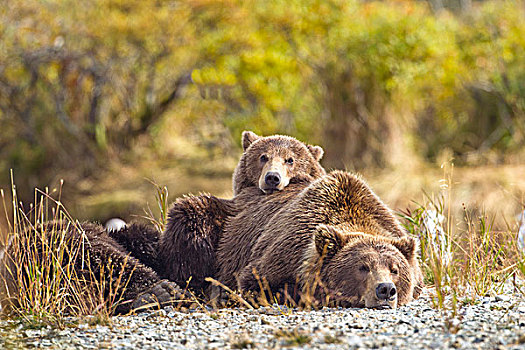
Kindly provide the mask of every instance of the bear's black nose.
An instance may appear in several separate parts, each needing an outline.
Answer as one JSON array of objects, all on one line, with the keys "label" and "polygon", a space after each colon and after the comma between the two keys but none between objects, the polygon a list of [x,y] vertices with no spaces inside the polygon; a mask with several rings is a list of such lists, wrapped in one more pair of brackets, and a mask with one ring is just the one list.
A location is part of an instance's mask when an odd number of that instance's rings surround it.
[{"label": "bear's black nose", "polygon": [[376,295],[379,300],[388,300],[393,299],[396,295],[397,291],[395,286],[393,283],[387,282],[389,283],[380,283],[376,288]]},{"label": "bear's black nose", "polygon": [[273,188],[277,187],[280,183],[281,181],[281,177],[279,173],[275,172],[268,172],[265,176],[265,183],[269,186]]}]

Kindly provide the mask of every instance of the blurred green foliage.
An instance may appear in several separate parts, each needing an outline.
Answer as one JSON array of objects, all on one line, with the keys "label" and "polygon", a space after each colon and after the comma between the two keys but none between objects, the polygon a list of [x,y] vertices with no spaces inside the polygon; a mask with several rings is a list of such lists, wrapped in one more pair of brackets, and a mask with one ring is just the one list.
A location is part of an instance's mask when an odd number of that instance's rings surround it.
[{"label": "blurred green foliage", "polygon": [[0,5],[0,174],[14,167],[19,185],[30,187],[44,185],[66,170],[74,179],[97,174],[110,162],[132,161],[149,153],[162,157],[184,154],[186,144],[211,154],[230,153],[237,144],[241,130],[250,129],[263,134],[286,133],[326,147],[325,166],[355,169],[377,166],[397,166],[393,152],[403,152],[420,159],[433,161],[444,153],[454,155],[459,162],[501,162],[520,152],[525,142],[525,20],[523,0],[474,2],[462,11],[451,12],[442,8],[450,2],[435,1],[279,0],[272,1],[250,0],[194,0],[178,1],[104,0],[90,1],[54,0],[4,0]]}]

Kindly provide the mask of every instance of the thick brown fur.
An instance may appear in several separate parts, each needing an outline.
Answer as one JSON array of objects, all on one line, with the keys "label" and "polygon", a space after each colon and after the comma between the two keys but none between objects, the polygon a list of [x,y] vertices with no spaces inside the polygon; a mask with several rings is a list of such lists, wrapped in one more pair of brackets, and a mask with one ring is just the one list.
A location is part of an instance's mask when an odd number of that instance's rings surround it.
[{"label": "thick brown fur", "polygon": [[161,266],[158,259],[159,238],[160,234],[159,231],[152,226],[139,223],[132,223],[117,231],[110,231],[108,236],[113,239],[128,253],[142,263],[155,271],[159,271]]},{"label": "thick brown fur", "polygon": [[237,196],[234,201],[236,203],[242,203],[243,208],[239,210],[237,215],[230,217],[224,228],[224,233],[218,245],[217,254],[217,261],[218,269],[217,276],[220,276],[220,281],[229,286],[236,288],[237,284],[236,273],[249,264],[253,245],[264,231],[269,219],[277,215],[285,208],[287,202],[293,200],[309,183],[296,183],[290,185],[282,191],[272,193],[264,196],[256,187],[249,187],[242,190]]},{"label": "thick brown fur", "polygon": [[235,214],[236,210],[231,200],[220,199],[210,195],[190,196],[177,199],[171,207],[166,228],[161,235],[158,248],[159,272],[161,276],[175,282],[183,288],[188,286],[198,292],[202,291],[206,285],[204,278],[215,276],[216,262],[215,252],[224,227],[229,217]]},{"label": "thick brown fur", "polygon": [[[323,295],[338,299],[355,306],[363,306],[363,292],[351,286],[363,282],[355,276],[353,269],[358,268],[356,259],[370,269],[377,269],[383,277],[386,273],[386,265],[396,265],[398,277],[389,276],[390,281],[398,283],[398,296],[396,304],[403,304],[418,296],[422,286],[421,272],[416,257],[416,241],[408,236],[393,214],[359,177],[345,172],[335,171],[306,186],[293,198],[279,204],[279,210],[264,212],[262,208],[269,205],[262,202],[249,208],[253,214],[267,219],[267,224],[255,234],[242,231],[242,226],[235,230],[225,230],[224,237],[219,244],[219,265],[223,264],[222,260],[248,262],[243,268],[240,264],[230,264],[225,268],[220,268],[216,279],[225,282],[231,288],[237,287],[241,290],[256,290],[260,287],[257,277],[266,280],[272,291],[295,290],[304,293],[312,279],[314,271],[318,270],[320,282],[324,289],[314,291],[318,298]],[[248,258],[235,237],[246,235],[245,241],[251,241]],[[231,275],[237,276],[236,284],[232,280]],[[319,252],[328,249],[324,256]],[[249,220],[244,226],[250,226]]]}]

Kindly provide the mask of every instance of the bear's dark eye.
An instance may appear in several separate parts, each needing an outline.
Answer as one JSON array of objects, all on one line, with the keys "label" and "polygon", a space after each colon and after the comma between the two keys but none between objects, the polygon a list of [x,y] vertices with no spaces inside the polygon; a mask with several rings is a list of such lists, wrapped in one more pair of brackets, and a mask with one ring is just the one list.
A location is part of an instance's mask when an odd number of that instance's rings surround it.
[{"label": "bear's dark eye", "polygon": [[292,165],[294,162],[293,158],[287,158],[285,162],[290,165]]},{"label": "bear's dark eye", "polygon": [[360,272],[367,273],[370,271],[369,267],[365,265],[361,265],[359,269]]},{"label": "bear's dark eye", "polygon": [[260,157],[260,161],[264,163],[268,161],[268,157],[265,155],[261,155]]},{"label": "bear's dark eye", "polygon": [[391,269],[391,273],[395,275],[396,275],[400,272],[399,271],[397,267],[392,267]]}]

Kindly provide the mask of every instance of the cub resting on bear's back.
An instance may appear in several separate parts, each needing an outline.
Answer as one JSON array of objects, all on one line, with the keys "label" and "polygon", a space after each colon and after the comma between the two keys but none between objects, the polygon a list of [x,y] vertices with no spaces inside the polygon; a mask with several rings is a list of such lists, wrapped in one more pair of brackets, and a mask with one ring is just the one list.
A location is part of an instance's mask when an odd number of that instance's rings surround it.
[{"label": "cub resting on bear's back", "polygon": [[[170,208],[167,226],[160,237],[158,247],[158,260],[163,262],[158,272],[162,277],[174,281],[180,286],[184,288],[189,280],[189,287],[199,292],[205,290],[208,284],[204,281],[206,277],[215,277],[217,265],[216,258],[216,250],[225,230],[234,231],[237,225],[241,225],[246,233],[259,230],[266,222],[267,217],[259,216],[252,206],[261,205],[266,213],[275,212],[298,191],[290,192],[289,187],[303,186],[326,173],[319,162],[323,154],[322,147],[309,145],[288,136],[278,135],[263,137],[246,130],[242,135],[243,153],[233,175],[233,186],[234,198],[230,200],[221,199],[210,195],[188,196],[177,199]],[[239,264],[247,258],[252,242],[243,240],[238,248],[244,252],[235,263]],[[278,197],[277,203],[272,203],[269,195],[286,192],[283,196]]]},{"label": "cub resting on bear's back", "polygon": [[228,235],[243,235],[242,228],[234,232],[224,231],[224,237],[219,243],[218,260],[220,265],[226,255],[231,262],[241,258],[249,263],[239,268],[235,266],[220,268],[216,279],[229,281],[229,274],[238,275],[236,285],[226,284],[231,288],[237,288],[242,291],[259,291],[260,278],[266,281],[272,292],[285,293],[297,300],[306,296],[313,284],[319,285],[312,294],[316,300],[329,300],[345,306],[362,307],[396,307],[418,297],[423,286],[422,276],[416,254],[417,243],[415,239],[408,236],[392,213],[361,179],[354,175],[340,171],[335,171],[310,184],[291,200],[285,203],[276,215],[271,215],[261,234],[256,237],[245,237],[244,241],[252,239],[255,243],[248,258],[239,256],[239,248],[228,243]]}]

